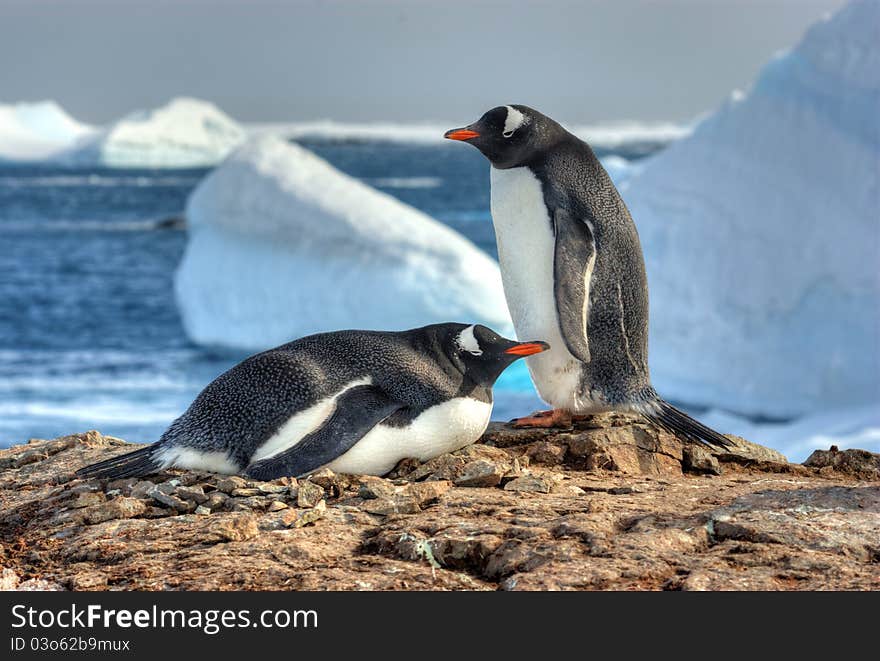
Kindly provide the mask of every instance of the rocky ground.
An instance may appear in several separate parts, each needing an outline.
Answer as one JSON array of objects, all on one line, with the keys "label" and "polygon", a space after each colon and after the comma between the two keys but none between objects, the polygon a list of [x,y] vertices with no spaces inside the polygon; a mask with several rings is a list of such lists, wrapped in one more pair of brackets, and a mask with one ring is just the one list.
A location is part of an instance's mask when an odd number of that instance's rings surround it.
[{"label": "rocky ground", "polygon": [[0,450],[0,586],[6,589],[143,590],[291,590],[533,590],[537,589],[712,590],[880,589],[880,455],[857,450],[816,452],[804,465],[789,464],[778,452],[737,439],[737,449],[720,455],[683,446],[673,437],[622,415],[598,416],[567,432],[519,431],[494,423],[479,444],[422,464],[405,460],[388,479],[337,475],[325,469],[307,479],[264,482],[186,471],[169,471],[144,480],[75,480],[74,469],[133,447],[93,431]]}]

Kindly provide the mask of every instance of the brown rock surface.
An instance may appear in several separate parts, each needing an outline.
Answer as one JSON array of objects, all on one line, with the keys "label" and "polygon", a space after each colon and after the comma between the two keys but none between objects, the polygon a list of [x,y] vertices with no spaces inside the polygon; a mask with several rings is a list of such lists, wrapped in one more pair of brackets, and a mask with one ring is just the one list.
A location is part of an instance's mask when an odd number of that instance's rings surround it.
[{"label": "brown rock surface", "polygon": [[804,463],[805,466],[820,468],[828,468],[866,479],[880,480],[880,454],[873,453],[863,450],[853,449],[840,451],[835,445],[829,451],[815,450]]},{"label": "brown rock surface", "polygon": [[169,589],[336,589],[341,590],[470,589],[684,589],[880,589],[880,457],[863,451],[816,452],[804,466],[790,464],[774,451],[737,439],[737,449],[721,454],[687,450],[674,438],[627,416],[599,415],[567,431],[515,430],[500,424],[491,425],[482,443],[427,462],[405,461],[387,478],[344,476],[322,471],[307,480],[284,479],[267,482],[188,471],[168,471],[145,480],[83,481],[73,478],[75,468],[129,449],[122,441],[91,432],[0,450],[0,586],[9,589],[146,590]]}]

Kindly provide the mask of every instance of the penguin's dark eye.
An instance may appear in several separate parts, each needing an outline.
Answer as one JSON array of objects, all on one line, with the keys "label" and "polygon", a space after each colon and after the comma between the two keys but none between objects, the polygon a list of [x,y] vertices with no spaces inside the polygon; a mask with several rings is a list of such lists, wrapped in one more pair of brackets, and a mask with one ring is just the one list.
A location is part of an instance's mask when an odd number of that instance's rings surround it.
[{"label": "penguin's dark eye", "polygon": [[515,130],[512,130],[508,131],[503,131],[502,134],[504,138],[508,138],[512,137],[515,132]]}]

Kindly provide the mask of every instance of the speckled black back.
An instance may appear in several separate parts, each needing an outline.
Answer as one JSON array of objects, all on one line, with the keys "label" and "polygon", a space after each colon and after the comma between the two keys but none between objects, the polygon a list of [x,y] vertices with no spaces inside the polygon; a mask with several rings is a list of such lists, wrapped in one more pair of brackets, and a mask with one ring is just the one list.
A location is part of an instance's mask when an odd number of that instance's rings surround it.
[{"label": "speckled black back", "polygon": [[588,145],[566,131],[561,139],[526,164],[541,182],[545,200],[552,220],[554,208],[564,208],[575,218],[592,222],[597,254],[591,280],[588,332],[591,362],[583,366],[583,382],[585,389],[597,389],[614,403],[626,402],[650,384],[648,364],[648,287],[643,255],[636,228],[628,210],[612,181]]},{"label": "speckled black back", "polygon": [[256,449],[293,415],[334,394],[353,381],[371,377],[373,384],[406,406],[383,423],[403,426],[425,409],[452,397],[466,395],[491,403],[491,388],[473,382],[454,366],[447,351],[454,338],[466,324],[440,324],[403,332],[343,331],[312,335],[250,357],[218,377],[203,390],[185,413],[173,422],[159,441],[209,451],[225,451],[242,466],[246,465]]}]

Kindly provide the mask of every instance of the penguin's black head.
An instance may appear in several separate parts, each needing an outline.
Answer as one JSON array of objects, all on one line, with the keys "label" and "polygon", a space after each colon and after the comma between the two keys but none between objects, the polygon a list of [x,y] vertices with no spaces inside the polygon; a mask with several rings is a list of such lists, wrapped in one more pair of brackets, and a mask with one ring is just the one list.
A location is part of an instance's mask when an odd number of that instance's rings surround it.
[{"label": "penguin's black head", "polygon": [[473,145],[483,153],[495,168],[504,169],[525,165],[537,155],[557,142],[566,132],[557,122],[524,105],[508,105],[494,108],[485,113],[478,121],[465,127],[449,130],[443,136],[448,139],[463,141]]},{"label": "penguin's black head", "polygon": [[455,366],[472,381],[481,386],[490,387],[507,367],[520,358],[545,351],[550,348],[548,344],[540,341],[528,342],[518,342],[504,338],[492,330],[482,325],[448,324],[442,342],[445,352]]}]

